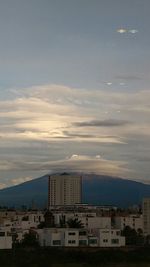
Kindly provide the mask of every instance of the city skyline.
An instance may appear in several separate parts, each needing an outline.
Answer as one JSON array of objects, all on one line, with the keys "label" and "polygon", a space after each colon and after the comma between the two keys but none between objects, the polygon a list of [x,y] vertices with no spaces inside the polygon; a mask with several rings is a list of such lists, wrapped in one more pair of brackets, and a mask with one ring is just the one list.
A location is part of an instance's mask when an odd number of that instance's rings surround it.
[{"label": "city skyline", "polygon": [[146,0],[92,0],[66,0],[60,1],[46,0],[42,1],[38,0],[6,0],[0,3],[0,31],[1,35],[0,54],[0,68],[1,72],[0,91],[0,188],[13,185],[39,177],[44,174],[59,171],[95,172],[95,173],[122,177],[149,183],[150,141],[150,91],[149,87],[150,81],[149,71],[150,67],[150,55],[149,14],[150,2]]}]

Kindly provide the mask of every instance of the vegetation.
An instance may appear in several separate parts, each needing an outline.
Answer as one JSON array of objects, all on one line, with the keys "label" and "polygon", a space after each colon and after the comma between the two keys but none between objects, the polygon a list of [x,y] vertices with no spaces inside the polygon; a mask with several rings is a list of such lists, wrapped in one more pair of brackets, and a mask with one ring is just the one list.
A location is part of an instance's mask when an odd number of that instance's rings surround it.
[{"label": "vegetation", "polygon": [[138,229],[137,231],[128,226],[126,226],[122,232],[122,235],[126,237],[126,245],[141,246],[143,246],[145,242],[145,239],[144,238],[142,229]]},{"label": "vegetation", "polygon": [[79,221],[78,218],[70,218],[67,222],[67,226],[70,228],[83,228],[83,225],[80,219]]},{"label": "vegetation", "polygon": [[25,247],[29,247],[33,248],[39,246],[39,244],[35,233],[33,232],[28,232],[30,233],[25,233],[24,237],[21,243],[21,246]]}]

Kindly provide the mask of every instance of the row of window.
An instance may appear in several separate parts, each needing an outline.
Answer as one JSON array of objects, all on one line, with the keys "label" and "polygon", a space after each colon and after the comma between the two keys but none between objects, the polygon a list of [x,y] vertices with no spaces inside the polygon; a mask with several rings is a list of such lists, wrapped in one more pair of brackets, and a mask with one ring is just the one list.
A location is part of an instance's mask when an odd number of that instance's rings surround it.
[{"label": "row of window", "polygon": [[[61,240],[53,240],[53,245],[60,246],[61,244]],[[111,239],[111,244],[119,244],[119,239]],[[87,245],[87,240],[79,240],[79,245]],[[90,241],[89,239],[89,244],[97,244],[97,239],[91,239]],[[76,240],[68,240],[68,244],[75,244],[76,242]],[[108,243],[108,239],[103,239],[103,243]]]},{"label": "row of window", "polygon": [[[119,239],[111,239],[111,244],[119,244]],[[108,239],[103,239],[103,243],[108,243]]]},{"label": "row of window", "polygon": [[[79,236],[84,236],[88,233],[85,231],[80,231],[79,234]],[[76,235],[76,232],[69,232],[68,235]]]}]

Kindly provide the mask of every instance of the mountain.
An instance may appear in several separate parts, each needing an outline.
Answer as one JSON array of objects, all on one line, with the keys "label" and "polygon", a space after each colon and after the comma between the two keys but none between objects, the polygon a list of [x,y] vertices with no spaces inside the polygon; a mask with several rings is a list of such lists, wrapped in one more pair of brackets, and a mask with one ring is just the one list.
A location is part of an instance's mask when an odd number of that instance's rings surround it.
[{"label": "mountain", "polygon": [[[83,176],[83,180],[82,184],[83,192],[83,203],[86,203],[100,205],[112,205],[120,207],[127,207],[133,205],[139,205],[142,201],[143,197],[150,197],[150,186],[142,183],[115,177],[100,175],[88,174]],[[0,206],[19,207],[23,205],[30,207],[34,204],[38,207],[45,208],[47,204],[48,180],[48,175],[44,176],[12,187],[11,187],[0,190]]]}]

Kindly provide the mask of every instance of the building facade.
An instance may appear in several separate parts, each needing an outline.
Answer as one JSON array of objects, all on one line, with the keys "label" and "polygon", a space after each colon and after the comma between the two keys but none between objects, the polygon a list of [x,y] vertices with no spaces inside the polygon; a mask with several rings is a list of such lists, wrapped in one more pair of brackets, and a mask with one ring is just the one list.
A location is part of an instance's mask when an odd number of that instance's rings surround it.
[{"label": "building facade", "polygon": [[150,235],[150,198],[144,198],[143,201],[143,226],[144,234],[146,235]]},{"label": "building facade", "polygon": [[81,203],[82,195],[82,178],[80,175],[76,175],[65,173],[64,173],[57,175],[53,175],[49,176],[48,191],[48,206],[49,208],[53,206],[64,205],[73,205],[77,203]]},{"label": "building facade", "polygon": [[120,229],[98,229],[98,233],[99,247],[124,247],[125,245],[125,237],[123,236],[121,236],[121,232]]},{"label": "building facade", "polygon": [[12,249],[12,237],[10,231],[9,233],[5,227],[1,227],[0,230],[0,249]]},{"label": "building facade", "polygon": [[97,229],[92,233],[89,232],[88,229],[82,228],[83,229],[59,228],[47,228],[43,229],[35,229],[40,246],[45,247],[51,246],[54,247],[88,247],[124,247],[125,245],[125,237],[121,235],[121,231],[116,229]]},{"label": "building facade", "polygon": [[127,226],[128,226],[133,229],[137,231],[139,230],[139,229],[143,231],[143,216],[141,215],[130,215],[126,216],[116,216],[114,219],[115,223],[115,227],[120,229],[122,230]]}]

